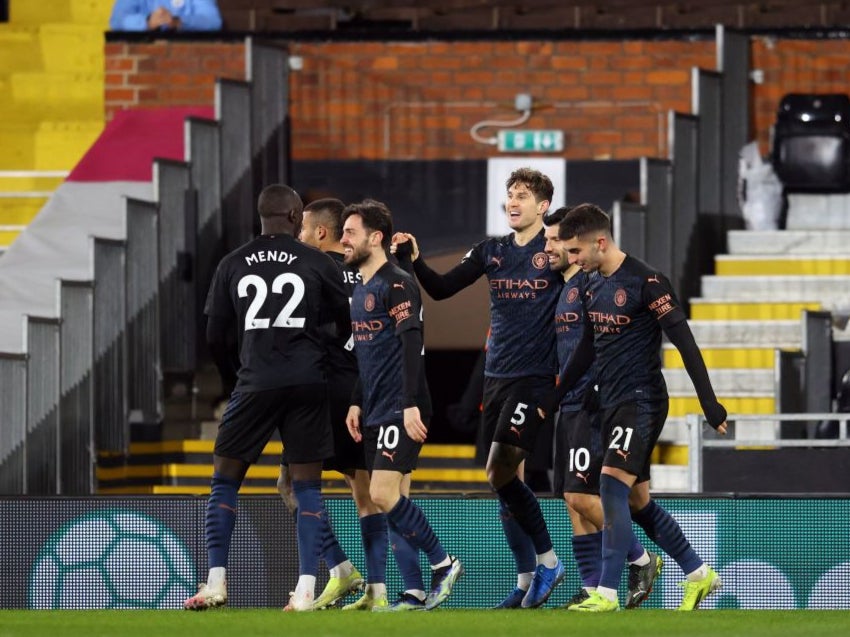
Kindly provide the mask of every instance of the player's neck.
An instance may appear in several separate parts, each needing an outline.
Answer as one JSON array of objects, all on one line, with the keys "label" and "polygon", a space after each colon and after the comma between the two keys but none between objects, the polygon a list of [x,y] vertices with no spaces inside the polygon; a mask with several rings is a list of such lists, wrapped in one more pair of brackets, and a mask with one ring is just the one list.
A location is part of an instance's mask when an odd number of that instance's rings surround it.
[{"label": "player's neck", "polygon": [[561,273],[565,282],[569,281],[572,278],[581,270],[580,266],[576,265],[577,264],[572,264],[565,270]]},{"label": "player's neck", "polygon": [[627,255],[621,250],[616,247],[605,255],[605,260],[599,268],[599,273],[606,277],[610,276],[620,268]]},{"label": "player's neck", "polygon": [[344,254],[344,249],[340,242],[333,242],[335,243],[330,243],[322,246],[321,249],[323,252],[330,253],[335,253]]},{"label": "player's neck", "polygon": [[366,284],[374,275],[387,261],[386,254],[382,251],[372,253],[370,257],[359,266],[359,272],[360,272],[363,284]]},{"label": "player's neck", "polygon": [[542,219],[538,219],[538,221],[533,225],[523,229],[514,231],[514,241],[517,246],[525,246],[535,238],[540,232],[543,226]]}]

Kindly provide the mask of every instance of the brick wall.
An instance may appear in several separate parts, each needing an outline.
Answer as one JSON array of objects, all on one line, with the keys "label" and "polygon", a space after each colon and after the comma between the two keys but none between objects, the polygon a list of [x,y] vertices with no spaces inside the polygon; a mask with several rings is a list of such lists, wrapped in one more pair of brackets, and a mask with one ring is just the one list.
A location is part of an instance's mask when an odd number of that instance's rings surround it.
[{"label": "brick wall", "polygon": [[107,43],[105,51],[105,116],[108,122],[117,110],[140,107],[213,105],[214,82],[217,77],[245,80],[245,50],[243,42],[198,42],[161,40],[147,43]]},{"label": "brick wall", "polygon": [[[561,129],[565,134],[565,156],[573,159],[667,156],[667,114],[670,109],[691,113],[691,68],[715,69],[715,40],[532,41],[289,42],[291,54],[301,58],[302,68],[291,75],[292,150],[295,159],[466,159],[493,156],[496,148],[473,141],[469,128],[484,120],[510,120],[518,115],[513,106],[516,93],[530,93],[536,102],[532,117],[521,127]],[[157,41],[152,43],[108,43],[106,50],[106,114],[109,119],[117,109],[138,106],[211,105],[215,77],[245,79],[244,42]],[[752,67],[763,71],[764,83],[753,85],[753,130],[765,153],[778,101],[786,92],[847,92],[846,70],[850,65],[850,40],[782,40],[761,36],[753,38]],[[495,128],[482,128],[481,136],[494,136]]]}]

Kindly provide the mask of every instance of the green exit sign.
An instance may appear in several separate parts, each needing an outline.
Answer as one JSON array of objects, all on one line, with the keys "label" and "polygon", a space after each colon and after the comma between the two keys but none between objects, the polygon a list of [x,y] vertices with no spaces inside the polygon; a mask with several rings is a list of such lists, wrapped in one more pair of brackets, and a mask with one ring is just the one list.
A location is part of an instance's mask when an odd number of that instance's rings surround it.
[{"label": "green exit sign", "polygon": [[498,135],[498,150],[502,152],[561,152],[563,148],[563,131],[557,130],[499,130]]}]

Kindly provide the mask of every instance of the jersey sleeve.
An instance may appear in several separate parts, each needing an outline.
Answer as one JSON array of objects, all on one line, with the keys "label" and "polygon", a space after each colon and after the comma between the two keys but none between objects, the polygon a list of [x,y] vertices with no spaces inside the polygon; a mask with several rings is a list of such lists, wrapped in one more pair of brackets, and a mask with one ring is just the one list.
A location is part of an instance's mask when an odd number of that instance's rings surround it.
[{"label": "jersey sleeve", "polygon": [[236,314],[231,297],[228,283],[227,266],[228,260],[221,261],[216,270],[212,279],[205,304],[204,313],[208,316],[214,316],[229,319],[234,319]]},{"label": "jersey sleeve", "polygon": [[444,274],[440,274],[431,269],[421,255],[413,264],[413,268],[417,277],[423,288],[433,299],[440,300],[450,297],[473,283],[485,273],[484,261],[482,254],[484,241],[475,246],[462,258],[461,263]]},{"label": "jersey sleeve", "polygon": [[387,289],[387,296],[386,300],[388,313],[394,324],[396,335],[408,330],[422,330],[421,311],[421,302],[418,290],[415,283],[407,278],[398,277],[393,279]]},{"label": "jersey sleeve", "polygon": [[645,306],[660,324],[662,328],[668,328],[688,319],[676,296],[669,279],[659,272],[652,272],[647,276],[642,288],[642,299]]}]

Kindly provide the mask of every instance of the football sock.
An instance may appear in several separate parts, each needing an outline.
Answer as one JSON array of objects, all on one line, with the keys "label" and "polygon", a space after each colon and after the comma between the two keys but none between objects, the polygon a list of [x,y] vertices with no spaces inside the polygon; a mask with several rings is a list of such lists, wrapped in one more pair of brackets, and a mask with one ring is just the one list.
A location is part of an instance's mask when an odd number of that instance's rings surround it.
[{"label": "football sock", "polygon": [[602,533],[602,566],[598,589],[603,588],[616,590],[619,585],[622,572],[632,533],[628,498],[631,490],[630,486],[613,477],[603,473],[600,478],[600,493],[604,515],[604,527]]},{"label": "football sock", "polygon": [[328,568],[332,570],[338,565],[348,560],[347,556],[338,541],[333,529],[328,514],[323,517],[323,526],[322,543],[320,553]]},{"label": "football sock", "polygon": [[496,490],[500,499],[505,502],[516,520],[533,542],[535,554],[542,555],[552,550],[553,545],[540,508],[539,502],[531,489],[516,476],[509,482]]},{"label": "football sock", "polygon": [[573,536],[572,541],[573,551],[580,577],[583,586],[595,588],[598,584],[601,572],[602,542],[602,531],[589,534]]},{"label": "football sock", "polygon": [[693,549],[675,519],[664,509],[651,499],[648,505],[632,515],[633,520],[643,528],[649,538],[676,561],[684,573],[692,573],[702,566],[703,562]]},{"label": "football sock", "polygon": [[426,553],[429,562],[432,566],[440,563],[447,559],[447,554],[432,529],[421,509],[403,495],[387,514],[388,519],[396,526],[400,534],[414,546]]},{"label": "football sock", "polygon": [[344,578],[348,577],[354,572],[354,567],[350,560],[347,559],[328,570],[331,577]]},{"label": "football sock", "polygon": [[[533,542],[525,532],[512,514],[506,502],[500,498],[500,505],[499,516],[507,542],[516,562],[518,574],[533,573],[536,567],[536,556]],[[528,584],[524,587],[528,589]]]},{"label": "football sock", "polygon": [[638,566],[643,566],[649,563],[650,559],[648,553],[634,534],[632,531],[632,534],[630,546],[627,552],[626,561],[630,564],[634,564]]},{"label": "football sock", "polygon": [[208,587],[212,588],[216,588],[222,585],[226,585],[226,569],[223,567],[215,567],[209,569],[209,573],[206,582]]},{"label": "football sock", "polygon": [[324,507],[321,495],[321,480],[293,480],[292,485],[294,495],[298,503],[297,520],[296,524],[298,545],[299,563],[299,574],[316,576],[318,572],[319,554],[323,537],[323,527],[327,519],[327,514]]},{"label": "football sock", "polygon": [[394,524],[389,522],[389,536],[390,544],[400,572],[405,592],[424,590],[422,575],[420,566],[418,549],[414,546],[402,535]]},{"label": "football sock", "polygon": [[387,550],[387,519],[385,514],[379,513],[360,517],[360,523],[362,540],[365,554],[367,577],[367,584],[384,583],[386,574]]},{"label": "football sock", "polygon": [[210,568],[227,566],[230,544],[236,517],[237,497],[240,482],[222,476],[214,472],[211,482],[211,493],[207,503],[205,522],[205,532],[209,563]]}]

